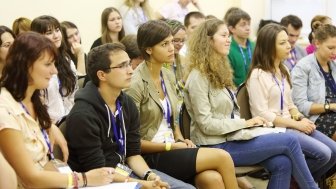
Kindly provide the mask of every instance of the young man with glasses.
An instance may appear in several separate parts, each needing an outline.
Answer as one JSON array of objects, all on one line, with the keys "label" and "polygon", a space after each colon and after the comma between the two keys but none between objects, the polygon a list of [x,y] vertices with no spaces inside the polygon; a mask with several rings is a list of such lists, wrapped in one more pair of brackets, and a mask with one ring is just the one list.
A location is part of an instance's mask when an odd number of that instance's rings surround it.
[{"label": "young man with glasses", "polygon": [[[151,170],[145,162],[141,155],[140,146],[140,139],[139,128],[140,124],[138,111],[136,106],[130,97],[121,91],[125,88],[129,88],[133,71],[131,66],[130,59],[125,51],[125,47],[120,43],[109,43],[92,49],[89,54],[88,59],[88,73],[91,79],[84,88],[78,91],[75,98],[75,104],[67,119],[65,136],[68,142],[70,154],[68,163],[73,170],[80,172],[106,166],[115,167],[115,182],[122,182],[133,181],[141,183],[146,188],[167,188],[169,184],[173,188],[193,188],[184,183],[155,170]],[[165,182],[161,181],[160,176]]]}]

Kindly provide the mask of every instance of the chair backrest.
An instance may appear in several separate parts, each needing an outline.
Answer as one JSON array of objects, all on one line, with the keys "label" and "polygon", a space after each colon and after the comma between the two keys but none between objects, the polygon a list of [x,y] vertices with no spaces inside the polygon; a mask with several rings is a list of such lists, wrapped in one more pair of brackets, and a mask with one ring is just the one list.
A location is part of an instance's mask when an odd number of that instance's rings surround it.
[{"label": "chair backrest", "polygon": [[[54,155],[56,159],[64,160],[63,159],[63,154],[60,147],[58,145],[54,145],[53,152]],[[64,121],[61,122],[59,126],[59,128],[63,135],[65,136],[66,124],[65,118]]]},{"label": "chair backrest", "polygon": [[[186,108],[185,103],[182,103],[180,110],[179,117],[179,121],[180,129],[182,134],[185,139],[190,139],[190,130],[191,118]],[[264,168],[258,165],[254,165],[256,166],[247,166],[235,167],[236,176],[239,177],[245,176],[251,173]],[[244,83],[244,93],[240,93],[240,95],[246,95],[247,97],[245,101],[241,101],[246,103],[246,101],[248,106],[247,107],[249,111],[249,109],[248,94]],[[241,106],[239,103],[238,98],[238,94],[237,92],[237,97],[238,105]],[[250,116],[251,116],[250,112],[248,111],[249,115]]]},{"label": "chair backrest", "polygon": [[179,117],[179,121],[180,129],[182,134],[185,139],[190,139],[190,127],[191,119],[189,114],[184,103],[182,103],[180,110]]},{"label": "chair backrest", "polygon": [[244,84],[243,82],[238,88],[236,96],[238,105],[239,105],[240,109],[240,117],[246,119],[251,119],[252,117],[252,115],[250,111],[249,98],[249,97],[245,82]]},{"label": "chair backrest", "polygon": [[86,75],[82,76],[79,76],[77,80],[79,88],[80,89],[84,87],[84,83],[86,78]]}]

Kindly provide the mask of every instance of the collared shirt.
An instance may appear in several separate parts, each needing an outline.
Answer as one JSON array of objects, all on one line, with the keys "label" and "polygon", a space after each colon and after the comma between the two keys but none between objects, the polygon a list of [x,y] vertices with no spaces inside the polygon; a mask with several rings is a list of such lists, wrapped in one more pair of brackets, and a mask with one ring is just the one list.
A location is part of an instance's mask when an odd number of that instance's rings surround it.
[{"label": "collared shirt", "polygon": [[306,56],[307,56],[306,50],[301,47],[297,45],[295,45],[293,49],[290,51],[292,56],[292,57],[288,59],[283,62],[285,66],[287,66],[288,69],[291,73],[291,71],[300,59],[301,59]]},{"label": "collared shirt", "polygon": [[231,114],[234,107],[233,99],[232,101],[230,94],[226,88],[220,89],[212,87],[208,79],[196,69],[193,69],[190,73],[186,82],[184,101],[191,118],[191,140],[199,145],[212,145],[222,143],[226,141],[227,134],[246,127],[246,123],[245,119],[240,119],[239,117],[231,118]]},{"label": "collared shirt", "polygon": [[[44,165],[48,162],[47,152],[48,154],[48,147],[44,139],[39,123],[26,113],[20,103],[15,100],[6,88],[1,88],[0,99],[0,132],[5,129],[13,129],[19,131],[21,131],[26,148],[32,159],[35,165],[39,169],[43,169]],[[13,143],[13,148],[15,145]]]},{"label": "collared shirt", "polygon": [[[250,51],[247,47],[245,48],[240,47],[238,43],[232,37],[232,41],[230,45],[230,51],[228,57],[230,61],[231,66],[234,72],[234,77],[233,79],[236,86],[238,86],[242,83],[245,82],[248,72],[250,66],[253,53],[255,47],[255,43],[248,39],[248,41],[247,41],[250,45]],[[241,48],[244,55],[242,55],[240,48]],[[245,62],[246,60],[246,64],[245,66]]]},{"label": "collared shirt", "polygon": [[[312,115],[309,114],[311,107],[313,103],[324,104],[326,95],[326,87],[324,77],[318,65],[315,54],[311,54],[301,59],[293,69],[291,73],[291,77],[292,81],[293,89],[292,97],[300,112],[301,112],[311,120],[315,122],[319,115],[320,114]],[[332,75],[335,80],[336,77],[336,62],[332,61],[329,63]]]},{"label": "collared shirt", "polygon": [[[150,72],[145,62],[142,62],[137,68],[134,72],[130,88],[126,89],[125,91],[128,95],[132,97],[140,113],[140,134],[142,139],[145,140],[151,141],[158,130],[163,118],[163,114],[164,109],[160,101],[160,97],[156,89],[155,85],[150,76]],[[175,83],[173,73],[163,67],[161,70],[165,86],[167,90],[168,98],[170,102],[171,108],[171,127],[178,126],[178,122],[176,118],[178,115],[177,104],[178,100],[175,88]]]},{"label": "collared shirt", "polygon": [[[283,95],[283,109],[281,112],[281,89],[274,78],[272,73],[264,71],[260,69],[254,69],[251,74],[250,78],[247,82],[247,88],[249,92],[249,99],[252,117],[259,116],[264,118],[268,121],[273,122],[276,116],[280,116],[284,118],[291,118],[290,110],[296,107],[293,102],[291,95],[292,92],[289,84],[286,79],[283,80],[284,84]],[[281,79],[277,79],[281,84]]]}]

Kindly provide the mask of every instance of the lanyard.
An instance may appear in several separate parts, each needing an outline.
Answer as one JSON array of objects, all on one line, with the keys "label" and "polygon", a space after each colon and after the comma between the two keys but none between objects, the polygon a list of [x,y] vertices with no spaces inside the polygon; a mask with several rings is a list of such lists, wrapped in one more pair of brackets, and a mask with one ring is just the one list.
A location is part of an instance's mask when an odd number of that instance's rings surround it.
[{"label": "lanyard", "polygon": [[278,80],[273,73],[273,78],[278,86],[280,90],[281,96],[280,101],[281,115],[283,114],[284,104],[284,89],[285,91],[284,80],[285,78],[282,74],[282,89],[281,87]]},{"label": "lanyard", "polygon": [[59,91],[60,94],[63,99],[64,96],[63,95],[61,82],[59,78],[56,79],[58,79]]},{"label": "lanyard", "polygon": [[293,69],[295,65],[297,60],[296,57],[296,52],[294,48],[290,51],[291,55],[291,56],[292,57],[287,60],[289,61],[291,65],[291,69]]},{"label": "lanyard", "polygon": [[[50,155],[51,160],[54,160],[55,159],[51,146],[50,140],[47,133],[45,129],[41,128],[42,133],[44,137],[45,141],[47,144]],[[31,116],[31,115],[25,105],[21,102],[20,103],[22,107],[25,111],[27,114]]]},{"label": "lanyard", "polygon": [[168,125],[169,128],[170,126],[170,121],[171,123],[170,117],[171,113],[168,94],[167,93],[166,86],[165,86],[162,74],[162,72],[160,72],[161,80],[161,86],[165,96],[165,99],[167,96],[166,102],[167,112],[163,110],[164,116],[166,118]]},{"label": "lanyard", "polygon": [[118,113],[119,121],[120,125],[118,125],[114,116],[110,109],[108,110],[112,113],[110,115],[112,122],[113,132],[114,138],[116,142],[118,145],[119,150],[118,150],[121,155],[123,155],[123,157],[122,161],[124,161],[124,157],[126,156],[126,150],[125,152],[126,145],[126,141],[123,132],[124,125],[123,124],[123,117],[121,107],[119,100],[116,101],[116,102]]},{"label": "lanyard", "polygon": [[[242,55],[244,62],[245,70],[247,73],[248,69],[248,65],[247,61],[248,61],[246,58],[242,48],[240,45],[238,45],[240,50],[240,52]],[[248,40],[247,43],[248,56],[250,62],[252,59],[252,55],[250,42]]]},{"label": "lanyard", "polygon": [[322,73],[327,84],[331,89],[334,95],[335,93],[336,95],[336,84],[334,79],[332,75],[332,71],[329,64],[328,65],[329,70],[330,74],[330,79],[328,79],[327,73],[324,71],[317,59],[316,58],[319,67]]},{"label": "lanyard", "polygon": [[229,93],[234,106],[231,113],[231,119],[234,119],[234,109],[237,108],[238,110],[238,107],[234,99],[234,96],[230,89],[226,88]]}]

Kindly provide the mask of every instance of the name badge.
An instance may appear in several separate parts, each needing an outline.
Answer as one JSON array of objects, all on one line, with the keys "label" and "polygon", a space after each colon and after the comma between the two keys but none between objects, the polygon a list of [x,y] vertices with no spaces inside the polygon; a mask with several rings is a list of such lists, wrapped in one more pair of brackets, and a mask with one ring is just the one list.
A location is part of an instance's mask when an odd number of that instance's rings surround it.
[{"label": "name badge", "polygon": [[56,169],[61,173],[72,173],[72,171],[68,164],[56,159],[52,160],[51,161],[51,162]]},{"label": "name badge", "polygon": [[132,172],[132,168],[131,170],[127,165],[124,165],[120,163],[118,163],[115,169],[115,172],[127,177],[128,175],[129,177]]}]

